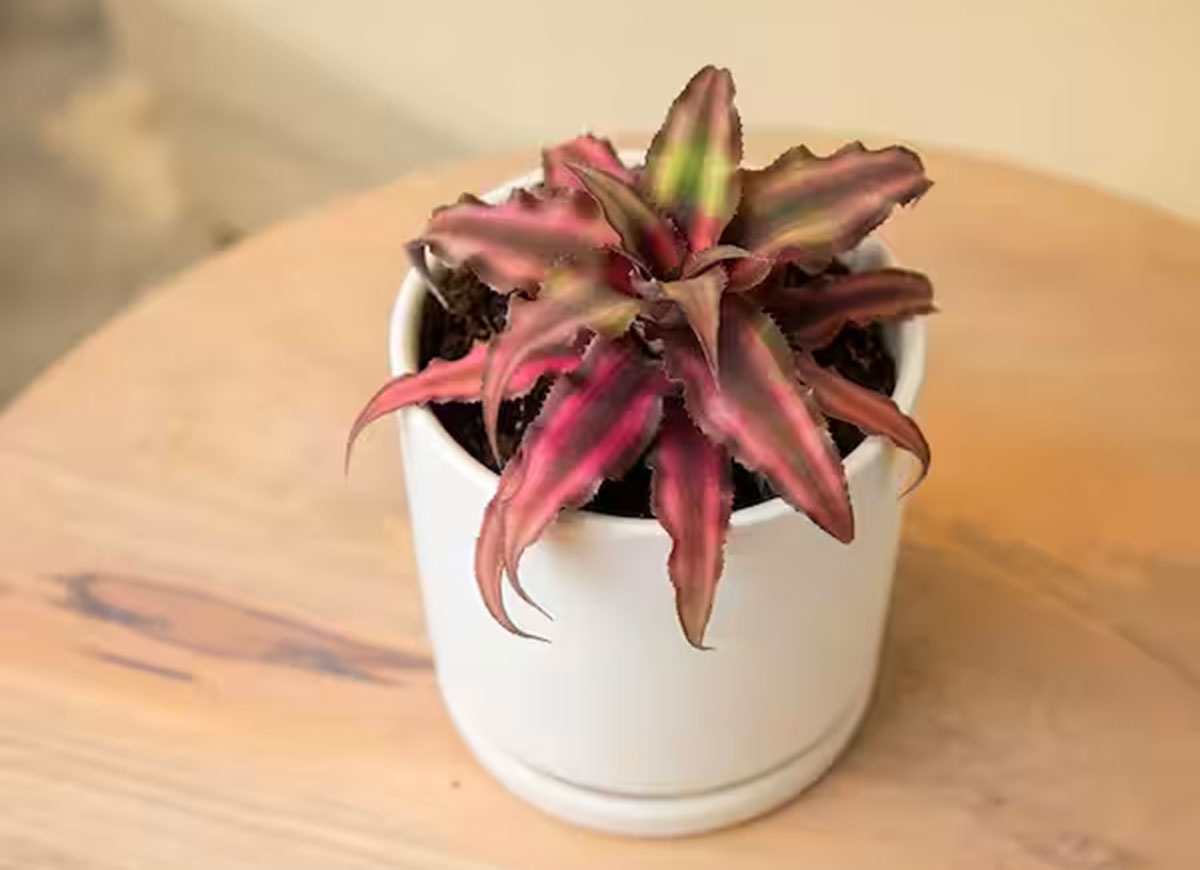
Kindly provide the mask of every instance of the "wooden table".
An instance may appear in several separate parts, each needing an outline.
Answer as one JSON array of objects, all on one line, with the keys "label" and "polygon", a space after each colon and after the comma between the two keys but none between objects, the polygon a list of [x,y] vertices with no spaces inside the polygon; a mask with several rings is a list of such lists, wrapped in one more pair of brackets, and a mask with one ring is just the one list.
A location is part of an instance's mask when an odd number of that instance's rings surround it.
[{"label": "wooden table", "polygon": [[[1131,870],[1200,867],[1200,466],[1195,455],[1200,437],[1200,228],[1082,187],[981,160],[934,151],[927,158],[939,186],[886,232],[904,260],[932,273],[940,296],[922,416],[935,450],[932,476],[910,505],[880,692],[860,738],[830,777],[782,812],[734,830],[681,842],[626,842],[565,827],[510,797],[469,758],[438,702],[422,627],[393,432],[385,425],[366,436],[349,480],[339,466],[346,425],[385,372],[386,314],[406,262],[402,247],[433,205],[507,177],[532,162],[526,153],[427,172],[300,218],[246,242],[168,283],[62,360],[0,417],[0,869],[151,868],[334,870],[366,868],[809,868]],[[759,162],[798,136],[761,134],[749,152]]]}]

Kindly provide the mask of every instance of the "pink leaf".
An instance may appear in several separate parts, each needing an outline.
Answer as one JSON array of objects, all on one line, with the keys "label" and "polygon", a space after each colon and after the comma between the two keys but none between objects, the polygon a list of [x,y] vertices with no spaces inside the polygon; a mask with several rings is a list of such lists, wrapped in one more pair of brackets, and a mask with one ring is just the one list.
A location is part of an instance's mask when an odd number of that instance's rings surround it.
[{"label": "pink leaf", "polygon": [[855,141],[826,157],[818,157],[804,145],[791,149],[763,170],[743,172],[743,190],[738,212],[727,233],[729,240],[772,259],[797,262],[807,266],[820,266],[853,247],[888,217],[895,206],[915,200],[931,186],[920,160],[913,151],[897,146],[871,152]]},{"label": "pink leaf", "polygon": [[684,256],[684,245],[669,220],[658,213],[635,188],[615,176],[594,168],[574,164],[570,166],[587,190],[597,200],[609,223],[621,238],[624,249],[632,254],[654,274],[671,278],[678,274]]},{"label": "pink leaf", "polygon": [[[434,359],[420,372],[395,378],[383,386],[368,402],[352,425],[347,441],[345,457],[347,465],[354,442],[366,426],[383,416],[410,405],[434,402],[478,400],[481,396],[488,351],[487,345],[479,344],[463,357],[453,361]],[[504,396],[511,397],[528,392],[542,376],[554,376],[573,370],[580,362],[579,350],[561,346],[545,346],[539,348],[537,353],[527,356],[512,373],[504,389]]]},{"label": "pink leaf", "polygon": [[818,364],[810,354],[802,352],[795,355],[797,369],[802,380],[812,388],[817,405],[830,416],[854,424],[866,433],[884,436],[900,447],[912,453],[921,463],[920,475],[904,490],[905,495],[916,487],[927,474],[931,458],[929,445],[915,421],[900,411],[891,398],[857,384]]},{"label": "pink leaf", "polygon": [[612,144],[608,139],[585,134],[542,151],[542,161],[545,185],[552,188],[572,188],[581,189],[583,186],[576,174],[568,168],[568,163],[601,169],[628,183],[634,183],[633,174],[624,166]]},{"label": "pink leaf", "polygon": [[561,260],[588,258],[597,250],[618,244],[620,238],[604,219],[594,199],[585,192],[576,190],[555,191],[544,197],[537,197],[519,188],[505,203],[492,206],[468,195],[454,205],[437,210],[431,218],[421,241],[437,256],[455,266],[467,265],[483,280],[499,292],[534,288],[543,280],[551,267]]},{"label": "pink leaf", "polygon": [[[503,575],[504,503],[519,484],[524,472],[519,456],[509,461],[500,477],[496,493],[485,509],[476,547],[475,560],[475,575],[485,607],[495,620],[505,629],[518,636],[529,639],[544,640],[540,637],[527,633],[514,624],[504,605],[502,586]],[[521,587],[517,586],[516,591],[526,601],[541,610],[524,591]]]},{"label": "pink leaf", "polygon": [[696,342],[678,333],[665,345],[669,374],[683,384],[688,412],[708,437],[727,446],[744,465],[765,475],[783,498],[843,543],[854,537],[854,523],[842,464],[819,413],[811,404],[806,391],[798,384],[786,342],[770,319],[740,295],[726,295],[722,302],[718,373],[716,381]]},{"label": "pink leaf", "polygon": [[695,648],[703,648],[703,638],[712,609],[716,586],[723,570],[724,550],[733,498],[729,458],[725,451],[698,431],[678,404],[669,404],[666,410],[662,429],[650,459],[652,471],[652,505],[655,516],[672,539],[673,544],[668,563],[670,579],[675,589],[677,613],[686,638]]},{"label": "pink leaf", "polygon": [[503,505],[503,562],[514,585],[521,554],[534,542],[562,508],[582,505],[590,499],[603,478],[620,476],[643,451],[657,429],[661,416],[661,395],[668,386],[658,367],[648,360],[627,340],[612,341],[598,337],[586,354],[583,366],[570,377],[559,380],[549,395],[543,409],[518,450],[523,473],[511,493],[497,496]]},{"label": "pink leaf", "polygon": [[697,252],[716,244],[737,207],[740,187],[739,166],[742,156],[741,123],[733,102],[735,88],[729,71],[707,65],[693,77],[673,103],[662,126],[655,136],[648,151],[642,183],[652,201],[675,217],[684,231],[692,251]]},{"label": "pink leaf", "polygon": [[570,343],[583,328],[618,336],[626,330],[640,308],[639,300],[610,289],[597,271],[568,267],[559,267],[549,274],[538,297],[531,301],[514,298],[510,305],[508,328],[492,340],[483,377],[482,400],[485,426],[493,454],[498,458],[497,426],[501,400],[508,390],[511,379],[516,376],[529,358],[553,347]]},{"label": "pink leaf", "polygon": [[768,288],[764,286],[756,299],[779,323],[790,339],[805,348],[818,349],[830,343],[849,322],[862,326],[877,320],[894,320],[934,312],[932,284],[924,274],[901,269],[887,268],[816,280],[796,287],[777,286]]},{"label": "pink leaf", "polygon": [[680,281],[661,283],[661,290],[678,305],[697,338],[708,362],[715,370],[718,364],[718,341],[720,322],[721,299],[727,283],[727,276],[724,269],[717,267],[691,278]]}]

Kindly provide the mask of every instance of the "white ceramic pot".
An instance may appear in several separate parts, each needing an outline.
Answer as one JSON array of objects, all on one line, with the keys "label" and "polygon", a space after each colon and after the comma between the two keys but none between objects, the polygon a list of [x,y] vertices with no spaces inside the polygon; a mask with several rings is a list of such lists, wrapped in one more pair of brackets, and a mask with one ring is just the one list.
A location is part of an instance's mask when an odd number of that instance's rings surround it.
[{"label": "white ceramic pot", "polygon": [[[897,492],[910,463],[879,438],[867,438],[845,461],[858,532],[852,545],[842,545],[778,499],[733,513],[725,564],[703,652],[688,646],[677,623],[666,566],[670,540],[655,521],[567,511],[526,554],[521,571],[525,587],[555,618],[550,622],[513,595],[505,600],[516,622],[552,641],[540,643],[511,636],[489,617],[476,588],[472,566],[480,518],[498,478],[465,452],[425,408],[402,411],[400,424],[409,507],[424,606],[440,688],[455,725],[478,759],[512,791],[546,811],[584,826],[632,835],[665,836],[699,832],[748,819],[788,800],[822,775],[849,741],[870,699],[891,588],[901,508]],[[417,369],[419,316],[427,293],[411,271],[399,292],[391,328],[391,366],[397,376]],[[921,384],[925,349],[924,326],[913,320],[890,331],[889,338],[898,361],[897,404],[910,412]],[[868,239],[848,260],[859,268],[891,262],[881,243]],[[512,187],[538,181],[538,172],[494,190],[486,199],[503,198]]]}]

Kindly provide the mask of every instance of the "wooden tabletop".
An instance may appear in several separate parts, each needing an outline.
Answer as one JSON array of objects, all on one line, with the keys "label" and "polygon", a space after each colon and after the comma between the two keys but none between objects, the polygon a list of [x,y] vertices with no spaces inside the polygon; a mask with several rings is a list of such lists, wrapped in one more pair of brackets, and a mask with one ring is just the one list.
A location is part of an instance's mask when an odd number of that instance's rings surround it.
[{"label": "wooden tabletop", "polygon": [[[169,282],[62,360],[0,417],[0,868],[27,870],[486,868],[818,868],[1135,870],[1200,867],[1200,338],[1200,228],[1070,183],[942,151],[926,154],[936,188],[885,232],[904,261],[933,275],[939,297],[921,417],[935,449],[933,470],[908,512],[880,691],[860,738],[830,776],[785,810],[731,831],[678,842],[630,842],[568,828],[510,797],[471,760],[438,701],[423,632],[393,428],[368,433],[348,481],[339,465],[346,428],[364,397],[385,377],[386,314],[406,263],[402,247],[435,204],[504,179],[533,162],[527,153],[429,171],[295,220],[243,243]],[[752,139],[750,157],[761,162],[798,136],[763,134]]]}]

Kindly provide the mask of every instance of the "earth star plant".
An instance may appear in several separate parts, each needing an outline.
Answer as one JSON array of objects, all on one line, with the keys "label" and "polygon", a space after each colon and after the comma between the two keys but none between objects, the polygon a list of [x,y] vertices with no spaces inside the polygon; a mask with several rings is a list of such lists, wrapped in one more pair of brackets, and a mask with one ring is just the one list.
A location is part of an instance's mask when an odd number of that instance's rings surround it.
[{"label": "earth star plant", "polygon": [[854,539],[854,520],[844,471],[822,414],[848,421],[915,454],[926,472],[931,452],[918,426],[888,398],[819,365],[811,353],[828,345],[845,326],[933,312],[931,284],[919,273],[892,268],[838,275],[825,272],[836,256],[849,252],[898,206],[918,199],[931,185],[916,154],[898,145],[873,152],[854,142],[823,158],[799,145],[760,170],[743,170],[741,129],[730,72],[710,66],[698,71],[673,103],[640,168],[624,166],[610,142],[587,134],[543,152],[544,183],[492,206],[470,195],[436,211],[412,249],[414,262],[440,300],[436,282],[426,267],[425,250],[451,266],[465,266],[510,300],[507,328],[457,361],[433,360],[421,372],[394,379],[370,400],[351,429],[350,443],[370,421],[415,403],[479,400],[493,453],[501,400],[529,392],[544,378],[556,378],[540,413],[503,469],[478,535],[474,574],[490,615],[513,634],[530,637],[512,622],[502,600],[503,577],[531,605],[519,578],[520,558],[563,508],[583,506],[605,478],[618,478],[644,453],[652,472],[651,508],[673,543],[668,566],[682,629],[689,643],[701,648],[720,574],[732,505],[731,458],[766,477],[781,497],[843,543]]}]

